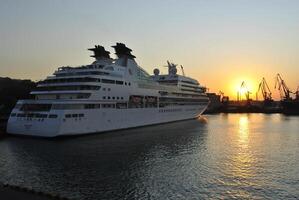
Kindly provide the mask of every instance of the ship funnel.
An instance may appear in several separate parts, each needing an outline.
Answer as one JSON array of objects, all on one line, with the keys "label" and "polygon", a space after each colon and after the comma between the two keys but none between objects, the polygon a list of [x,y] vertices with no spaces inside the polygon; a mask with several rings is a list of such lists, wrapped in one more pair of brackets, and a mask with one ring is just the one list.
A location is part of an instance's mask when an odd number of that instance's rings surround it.
[{"label": "ship funnel", "polygon": [[123,57],[132,59],[136,58],[135,56],[131,54],[131,51],[133,51],[129,48],[124,45],[126,44],[120,43],[116,43],[116,45],[112,46],[115,50],[115,54],[116,54],[118,58],[122,58]]},{"label": "ship funnel", "polygon": [[95,45],[95,47],[94,48],[90,48],[87,50],[94,51],[92,52],[95,54],[90,56],[93,57],[97,60],[101,59],[102,58],[110,59],[110,54],[109,56],[110,52],[108,51],[106,51],[104,47],[99,45]]}]

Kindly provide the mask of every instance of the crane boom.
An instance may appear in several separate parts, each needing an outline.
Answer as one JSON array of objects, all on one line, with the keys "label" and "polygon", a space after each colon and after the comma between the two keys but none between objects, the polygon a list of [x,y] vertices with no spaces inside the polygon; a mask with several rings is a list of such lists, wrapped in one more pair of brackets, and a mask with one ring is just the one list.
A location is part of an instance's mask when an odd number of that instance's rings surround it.
[{"label": "crane boom", "polygon": [[263,76],[262,80],[259,85],[256,95],[256,99],[258,100],[258,95],[260,91],[261,91],[264,101],[267,101],[272,100],[272,96],[271,96],[272,94],[268,85],[265,78]]},{"label": "crane boom", "polygon": [[292,93],[292,91],[290,91],[285,82],[282,78],[280,74],[278,73],[276,77],[275,86],[275,88],[279,88],[277,89],[279,90],[281,99],[290,99],[290,93]]}]

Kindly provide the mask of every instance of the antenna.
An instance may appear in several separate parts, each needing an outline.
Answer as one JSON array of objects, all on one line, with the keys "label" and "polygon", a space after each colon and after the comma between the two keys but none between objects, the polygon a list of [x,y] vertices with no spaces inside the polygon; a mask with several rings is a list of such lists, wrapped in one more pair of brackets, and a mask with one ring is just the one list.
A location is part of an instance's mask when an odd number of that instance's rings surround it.
[{"label": "antenna", "polygon": [[181,67],[183,77],[184,75],[185,77],[185,74],[184,69],[182,65],[180,65]]}]

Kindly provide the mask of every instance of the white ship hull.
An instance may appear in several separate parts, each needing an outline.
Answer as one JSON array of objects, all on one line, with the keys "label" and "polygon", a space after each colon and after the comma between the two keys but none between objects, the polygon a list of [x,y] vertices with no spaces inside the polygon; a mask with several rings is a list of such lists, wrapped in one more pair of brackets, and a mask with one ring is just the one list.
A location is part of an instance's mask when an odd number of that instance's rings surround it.
[{"label": "white ship hull", "polygon": [[208,105],[191,105],[189,106],[176,106],[165,108],[147,108],[125,109],[105,109],[83,110],[78,110],[78,113],[84,114],[84,117],[67,118],[63,117],[68,113],[73,113],[72,111],[64,110],[63,111],[51,112],[51,114],[56,114],[60,117],[54,119],[46,118],[45,119],[31,118],[10,117],[7,126],[7,132],[12,134],[45,137],[53,137],[71,135],[81,135],[93,133],[97,133],[114,130],[124,129],[170,122],[195,118],[202,114]]},{"label": "white ship hull", "polygon": [[209,100],[205,92],[206,88],[200,85],[197,80],[177,74],[176,64],[168,62],[168,74],[159,75],[159,70],[155,69],[152,77],[135,62],[135,56],[131,54],[131,50],[121,43],[117,43],[114,47],[118,59],[111,59],[108,52],[102,47],[97,45],[90,50],[94,52],[95,61],[91,64],[77,67],[62,67],[55,71],[52,76],[48,76],[45,80],[38,82],[37,86],[31,93],[35,99],[18,101],[10,116],[7,127],[7,132],[13,134],[47,137],[52,137],[70,135],[78,135],[130,128],[195,118],[201,114],[207,107]]}]

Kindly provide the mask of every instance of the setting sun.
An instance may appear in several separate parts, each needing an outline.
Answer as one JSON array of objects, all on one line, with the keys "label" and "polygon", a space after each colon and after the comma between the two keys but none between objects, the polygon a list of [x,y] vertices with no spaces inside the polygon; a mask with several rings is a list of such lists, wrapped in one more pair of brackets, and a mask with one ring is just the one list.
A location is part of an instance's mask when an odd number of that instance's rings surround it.
[{"label": "setting sun", "polygon": [[252,95],[255,95],[257,88],[257,83],[251,79],[250,78],[240,77],[241,78],[236,78],[236,79],[231,81],[230,86],[230,88],[229,95],[234,98],[231,99],[237,99],[237,97],[238,93],[240,95],[240,99],[245,99],[245,95],[249,92],[249,97],[251,98],[255,97]]}]

